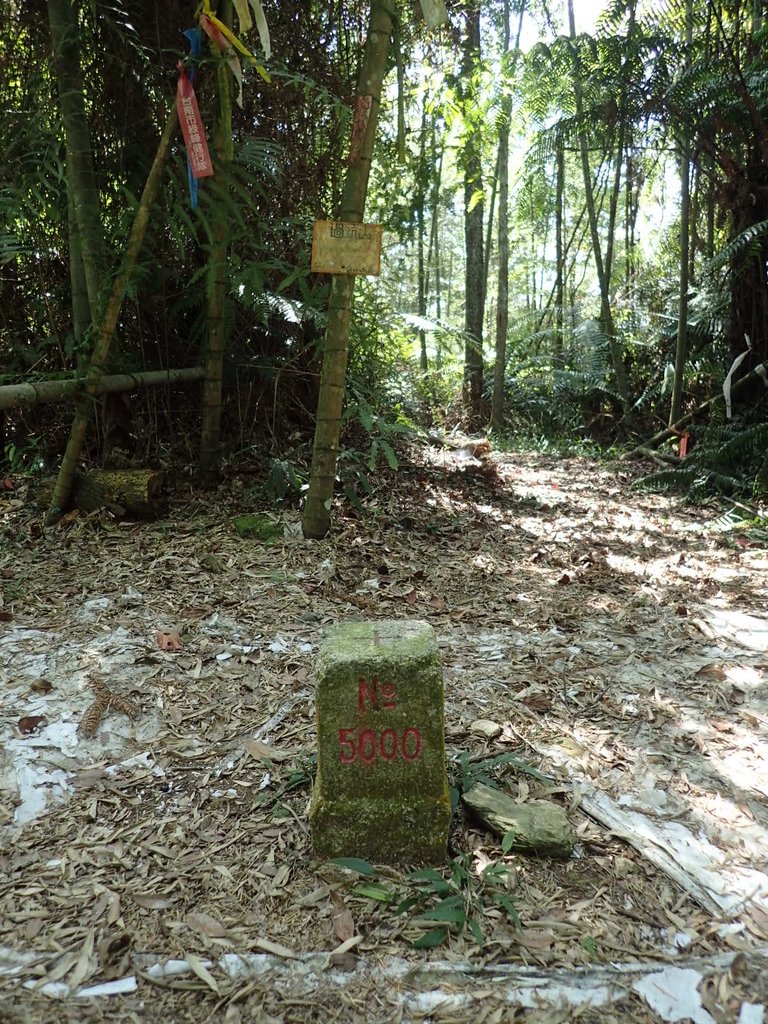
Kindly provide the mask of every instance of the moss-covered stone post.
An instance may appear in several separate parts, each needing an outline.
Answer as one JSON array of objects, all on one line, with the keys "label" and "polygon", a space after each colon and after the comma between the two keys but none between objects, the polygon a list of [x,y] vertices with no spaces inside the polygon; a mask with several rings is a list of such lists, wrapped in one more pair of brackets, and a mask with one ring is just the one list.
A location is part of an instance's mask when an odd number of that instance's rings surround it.
[{"label": "moss-covered stone post", "polygon": [[445,759],[442,667],[434,631],[425,621],[385,621],[342,623],[328,633],[319,653],[317,693],[318,771],[310,808],[313,846],[321,857],[358,857],[377,863],[441,863],[445,857],[451,814]]}]

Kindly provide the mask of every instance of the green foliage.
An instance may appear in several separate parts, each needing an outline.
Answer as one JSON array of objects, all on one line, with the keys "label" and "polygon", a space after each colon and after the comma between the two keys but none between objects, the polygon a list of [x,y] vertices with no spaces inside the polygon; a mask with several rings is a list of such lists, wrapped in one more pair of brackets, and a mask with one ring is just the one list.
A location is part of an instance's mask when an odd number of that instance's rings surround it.
[{"label": "green foliage", "polygon": [[748,417],[712,425],[698,432],[699,438],[697,444],[679,466],[644,476],[634,485],[642,489],[672,491],[685,494],[689,501],[698,501],[714,495],[762,497],[768,490],[768,470],[765,453],[768,448],[768,422],[750,423]]},{"label": "green foliage", "polygon": [[270,463],[270,470],[264,488],[267,497],[280,502],[290,499],[296,499],[303,491],[307,483],[306,473],[299,470],[290,461],[283,459],[272,459]]},{"label": "green foliage", "polygon": [[348,388],[348,397],[342,417],[342,443],[337,465],[343,492],[350,503],[358,510],[362,509],[361,498],[372,493],[381,469],[397,470],[399,463],[396,448],[399,442],[414,437],[416,432],[409,420],[402,415],[397,407],[390,413],[377,412],[360,391],[353,387]]},{"label": "green foliage", "polygon": [[633,485],[637,489],[653,491],[680,491],[691,486],[698,475],[697,470],[692,466],[680,467],[666,469],[644,476]]},{"label": "green foliage", "polygon": [[389,871],[385,880],[381,880],[375,867],[357,858],[338,858],[331,862],[361,877],[366,881],[352,885],[351,895],[371,902],[382,913],[389,913],[397,917],[408,915],[408,931],[421,933],[410,942],[414,949],[430,949],[439,946],[451,936],[467,931],[480,949],[484,946],[484,939],[481,922],[488,909],[504,913],[515,927],[520,927],[519,915],[509,895],[510,866],[501,860],[491,863],[481,871],[477,871],[471,855],[463,854],[450,860],[442,871],[432,868],[422,869],[398,878],[392,878]]},{"label": "green foliage", "polygon": [[[235,111],[233,160],[227,169],[199,182],[198,208],[190,207],[184,146],[177,137],[118,326],[119,367],[147,369],[195,364],[206,333],[206,273],[214,235],[226,224],[229,282],[226,321],[233,343],[224,392],[223,440],[248,437],[257,406],[260,429],[267,422],[276,444],[298,427],[307,427],[314,403],[317,339],[308,311],[322,309],[327,282],[309,273],[309,242],[312,218],[332,211],[343,179],[351,96],[354,85],[361,11],[347,9],[339,16],[319,6],[291,3],[268,13],[276,45],[268,86],[246,69],[243,111]],[[0,103],[7,114],[0,128],[0,308],[0,363],[16,376],[31,371],[70,371],[78,361],[72,326],[65,150],[50,62],[29,57],[51,50],[45,8],[18,4],[0,26],[0,49],[4,56]],[[193,23],[194,8],[156,6],[118,3],[78,6],[87,113],[98,178],[102,222],[114,272],[170,106],[177,59],[187,53],[181,32]],[[152,409],[141,421],[180,447],[196,431],[196,421],[185,398],[153,392],[136,400]],[[195,88],[212,153],[218,59],[206,45]],[[263,293],[303,307],[295,330],[281,331],[276,310],[263,311]],[[48,405],[28,412],[31,429],[50,429],[58,414]],[[16,414],[5,418],[6,440],[15,434]],[[284,371],[276,388],[277,370]]]},{"label": "green foliage", "polygon": [[5,465],[11,473],[17,474],[22,473],[41,473],[47,470],[43,443],[40,438],[30,434],[22,441],[12,441],[5,444],[3,448],[3,457],[0,461],[0,466]]},{"label": "green foliage", "polygon": [[[463,156],[467,138],[475,137],[483,169],[469,202],[488,206],[499,132],[512,96],[511,307],[507,392],[510,430],[551,444],[584,436],[611,438],[619,428],[603,336],[596,321],[595,275],[576,148],[582,135],[588,140],[601,233],[605,238],[613,181],[621,183],[613,253],[611,301],[633,391],[632,416],[648,425],[666,414],[662,375],[672,356],[679,266],[679,229],[669,184],[681,141],[688,140],[694,159],[695,237],[685,400],[709,393],[746,333],[764,347],[764,274],[768,237],[760,127],[768,117],[767,28],[752,32],[751,5],[719,5],[694,5],[693,44],[685,44],[685,4],[610,1],[594,31],[572,40],[563,34],[562,8],[528,4],[524,19],[542,28],[542,43],[501,59],[500,7],[483,10],[481,59],[462,62],[458,34],[466,27],[457,8],[451,47],[435,36],[424,43],[405,17],[399,46],[405,66],[405,162],[400,164],[392,92],[387,89],[366,217],[385,224],[385,266],[381,279],[358,281],[349,369],[351,403],[340,471],[353,501],[373,486],[373,474],[397,467],[399,438],[409,424],[453,423],[458,419],[463,350]],[[267,430],[274,445],[311,430],[327,283],[309,270],[310,221],[339,213],[366,5],[321,5],[292,0],[268,12],[275,45],[269,88],[246,73],[245,110],[235,113],[234,159],[225,173],[201,182],[198,209],[189,204],[184,153],[178,142],[119,324],[120,366],[147,369],[195,362],[205,336],[207,259],[216,229],[226,222],[230,272],[226,318],[231,338],[224,396],[224,427],[244,445],[252,430]],[[70,371],[78,360],[70,313],[65,156],[50,63],[28,59],[49,49],[47,21],[34,5],[16,5],[1,27],[0,102],[7,115],[0,129],[0,308],[0,361],[16,378],[34,371]],[[193,11],[119,2],[79,7],[89,121],[99,177],[105,235],[116,265],[168,108],[170,82]],[[563,227],[567,287],[561,311],[554,308],[555,154],[564,158]],[[263,495],[294,501],[304,482],[295,453],[272,462]],[[209,136],[214,122],[216,58],[207,52],[200,66],[198,97]],[[743,474],[713,464],[708,486],[758,480],[753,463]],[[426,303],[419,307],[416,245],[420,223],[425,227]],[[495,252],[491,247],[485,357],[493,333]],[[55,420],[49,406],[32,412],[25,428],[36,434]],[[583,115],[576,116],[573,85],[575,53],[584,90]],[[426,338],[430,369],[423,375],[414,357],[421,331]],[[623,225],[641,208],[632,250]],[[5,441],[15,437],[15,417],[8,416]],[[433,208],[439,229],[430,235]]]},{"label": "green foliage", "polygon": [[347,870],[355,872],[364,876],[376,877],[376,869],[367,862],[359,858],[349,858],[343,857],[341,858],[335,858],[330,861]]},{"label": "green foliage", "polygon": [[743,265],[745,261],[751,258],[760,258],[768,235],[768,219],[758,223],[750,225],[743,230],[717,252],[705,268],[705,273],[710,274],[724,267],[731,267],[735,265]]},{"label": "green foliage", "polygon": [[[613,434],[617,426],[621,404],[620,396],[607,384],[607,369],[604,348],[593,343],[603,334],[597,328],[586,330],[582,337],[583,344],[576,357],[583,369],[565,369],[555,365],[549,357],[539,357],[517,367],[513,376],[507,378],[505,397],[508,424],[515,432],[551,440],[583,437],[590,434],[604,438]],[[577,335],[573,344],[580,345]]]},{"label": "green foliage", "polygon": [[504,770],[512,768],[541,782],[551,781],[545,775],[514,754],[508,753],[472,761],[467,753],[460,753],[451,764],[451,788],[457,793],[456,802],[461,794],[476,785],[481,784],[495,788],[500,788]]}]

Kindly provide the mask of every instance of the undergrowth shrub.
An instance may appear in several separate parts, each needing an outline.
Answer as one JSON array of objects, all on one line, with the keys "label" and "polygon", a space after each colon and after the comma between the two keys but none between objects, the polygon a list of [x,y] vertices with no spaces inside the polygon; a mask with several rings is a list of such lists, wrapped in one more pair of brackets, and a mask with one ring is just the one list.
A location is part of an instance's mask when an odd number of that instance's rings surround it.
[{"label": "undergrowth shrub", "polygon": [[635,486],[647,490],[685,492],[688,500],[695,501],[716,495],[763,498],[768,492],[768,422],[756,422],[757,410],[726,421],[713,423],[700,431],[696,445],[680,464],[645,476],[636,482]]}]

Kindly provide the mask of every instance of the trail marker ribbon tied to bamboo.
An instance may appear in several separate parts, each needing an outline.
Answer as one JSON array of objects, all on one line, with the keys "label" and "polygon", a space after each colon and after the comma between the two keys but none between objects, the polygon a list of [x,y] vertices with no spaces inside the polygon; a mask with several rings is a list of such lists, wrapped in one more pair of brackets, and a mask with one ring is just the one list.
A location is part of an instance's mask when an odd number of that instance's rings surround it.
[{"label": "trail marker ribbon tied to bamboo", "polygon": [[[242,72],[239,59],[234,51],[238,52],[250,62],[265,82],[271,81],[266,69],[260,65],[255,57],[240,40],[234,32],[211,11],[210,0],[204,0],[199,18],[200,25],[216,47],[225,57],[238,86],[236,101],[242,108]],[[267,60],[271,53],[271,43],[264,13],[259,0],[250,0],[255,16],[261,44]],[[244,4],[236,4],[241,32],[247,31],[252,25],[250,13]],[[243,12],[247,17],[243,19]]]},{"label": "trail marker ribbon tied to bamboo", "polygon": [[[176,98],[177,110],[188,156],[191,204],[194,208],[197,204],[196,179],[210,176],[214,173],[201,116],[194,91],[195,66],[200,56],[200,28],[194,28],[184,32],[190,42],[192,67],[189,74],[181,61],[177,65],[179,75]],[[238,85],[237,103],[242,107],[242,71],[235,49],[250,61],[265,82],[271,82],[266,70],[231,30],[213,13],[209,0],[203,0],[199,13],[199,24],[216,47],[225,57]],[[267,23],[260,0],[249,0],[255,19],[261,45],[268,60],[271,54],[271,44]],[[246,0],[239,0],[235,4],[242,33],[247,32],[253,24]]]},{"label": "trail marker ribbon tied to bamboo", "polygon": [[192,176],[196,179],[213,175],[213,169],[204,129],[192,83],[182,63],[178,62],[177,66],[179,74],[177,89],[176,102],[179,121],[185,143]]}]

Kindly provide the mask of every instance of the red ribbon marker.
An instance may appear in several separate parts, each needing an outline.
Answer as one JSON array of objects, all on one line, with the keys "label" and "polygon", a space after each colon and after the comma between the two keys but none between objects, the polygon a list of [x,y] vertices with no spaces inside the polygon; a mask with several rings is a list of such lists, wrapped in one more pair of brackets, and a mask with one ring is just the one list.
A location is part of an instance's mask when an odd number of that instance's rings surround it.
[{"label": "red ribbon marker", "polygon": [[209,17],[203,14],[199,20],[201,26],[220,52],[224,53],[231,49],[231,45],[219,28]]},{"label": "red ribbon marker", "polygon": [[178,116],[186,147],[192,174],[195,179],[213,175],[213,169],[200,113],[192,84],[186,71],[180,62],[178,66],[179,74],[176,99]]}]

